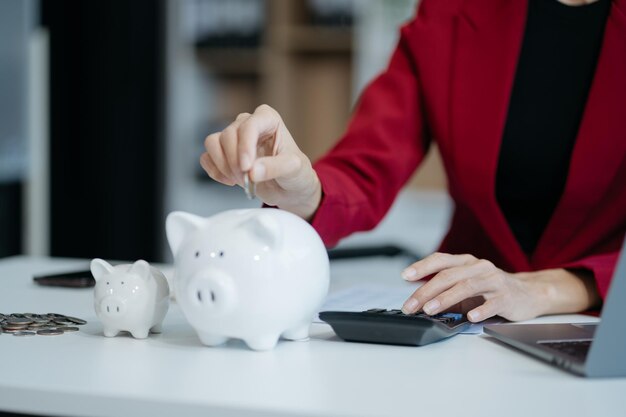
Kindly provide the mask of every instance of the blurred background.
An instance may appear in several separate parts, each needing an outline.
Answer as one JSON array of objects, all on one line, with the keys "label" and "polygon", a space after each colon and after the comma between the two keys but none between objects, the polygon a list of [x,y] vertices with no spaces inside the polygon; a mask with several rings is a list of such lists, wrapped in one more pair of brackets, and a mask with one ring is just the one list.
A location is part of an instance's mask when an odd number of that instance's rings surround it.
[{"label": "blurred background", "polygon": [[[313,160],[328,150],[344,131],[355,101],[368,82],[385,67],[398,38],[398,27],[414,16],[417,0],[152,0],[148,1],[2,0],[0,7],[0,256],[25,255],[164,261],[171,259],[164,234],[164,218],[171,210],[184,210],[207,216],[226,209],[259,206],[259,201],[248,201],[240,187],[227,187],[210,180],[198,163],[206,135],[224,129],[240,112],[251,111],[265,102],[278,110],[302,150]],[[376,231],[354,235],[340,245],[395,243],[420,253],[433,250],[444,232],[451,208],[445,192],[445,177],[435,148]]]}]

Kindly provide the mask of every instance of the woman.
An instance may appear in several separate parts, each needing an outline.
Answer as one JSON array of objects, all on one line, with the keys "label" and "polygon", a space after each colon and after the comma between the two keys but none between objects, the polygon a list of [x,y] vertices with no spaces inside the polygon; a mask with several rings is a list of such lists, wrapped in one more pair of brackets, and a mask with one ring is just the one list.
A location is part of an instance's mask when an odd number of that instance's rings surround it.
[{"label": "woman", "polygon": [[387,69],[364,92],[345,135],[327,155],[312,165],[296,144],[277,112],[265,105],[241,115],[223,131],[207,136],[201,164],[211,177],[227,185],[243,184],[244,172],[257,184],[257,194],[264,202],[292,212],[311,222],[328,246],[354,231],[373,228],[385,214],[398,192],[422,161],[431,141],[438,142],[455,208],[449,232],[438,252],[410,266],[402,274],[406,280],[415,281],[434,276],[407,299],[402,309],[408,314],[421,309],[431,315],[452,307],[465,311],[473,323],[497,315],[510,320],[524,320],[546,314],[579,312],[598,306],[606,294],[626,226],[626,0],[516,0],[446,1],[422,0],[415,19],[401,29],[401,39]]}]

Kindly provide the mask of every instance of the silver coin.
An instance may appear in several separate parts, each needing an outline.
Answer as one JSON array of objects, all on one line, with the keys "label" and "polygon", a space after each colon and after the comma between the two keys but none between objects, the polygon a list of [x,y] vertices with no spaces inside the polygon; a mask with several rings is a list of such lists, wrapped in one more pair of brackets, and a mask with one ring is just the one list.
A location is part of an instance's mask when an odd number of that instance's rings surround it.
[{"label": "silver coin", "polygon": [[9,324],[31,324],[33,321],[31,319],[27,318],[12,318],[14,317],[10,318],[6,321]]},{"label": "silver coin", "polygon": [[56,329],[65,332],[74,332],[79,331],[79,329],[78,327],[70,326],[61,326]]},{"label": "silver coin", "polygon": [[67,317],[66,320],[67,321],[74,324],[79,325],[83,325],[87,324],[87,321],[84,320],[79,318],[73,317]]},{"label": "silver coin", "polygon": [[46,330],[41,330],[37,331],[37,334],[40,335],[48,336],[55,335],[62,335],[64,332],[62,330],[56,329],[44,329]]},{"label": "silver coin", "polygon": [[256,198],[256,186],[254,182],[250,180],[249,173],[250,172],[245,172],[244,175],[244,190],[246,194],[246,197],[251,200],[255,198]]},{"label": "silver coin", "polygon": [[18,331],[13,333],[13,336],[21,336],[19,337],[28,336],[35,336],[36,334],[35,332],[29,331]]},{"label": "silver coin", "polygon": [[26,324],[3,324],[2,327],[5,330],[20,330],[25,329],[29,326]]}]

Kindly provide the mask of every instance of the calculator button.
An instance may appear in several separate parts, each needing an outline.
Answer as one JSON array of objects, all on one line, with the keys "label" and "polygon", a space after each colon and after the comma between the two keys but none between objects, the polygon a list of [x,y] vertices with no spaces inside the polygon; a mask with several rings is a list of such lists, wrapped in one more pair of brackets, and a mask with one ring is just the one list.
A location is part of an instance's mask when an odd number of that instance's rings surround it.
[{"label": "calculator button", "polygon": [[444,317],[450,318],[453,320],[458,320],[462,319],[463,315],[458,313],[445,313],[441,315]]}]

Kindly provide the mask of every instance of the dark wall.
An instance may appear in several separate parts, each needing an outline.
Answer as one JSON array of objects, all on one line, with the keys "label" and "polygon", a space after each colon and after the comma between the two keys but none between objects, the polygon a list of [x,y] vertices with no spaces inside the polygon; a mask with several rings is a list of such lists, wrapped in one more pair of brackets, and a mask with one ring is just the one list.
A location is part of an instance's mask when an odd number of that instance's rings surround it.
[{"label": "dark wall", "polygon": [[0,182],[0,257],[15,255],[20,254],[22,250],[21,227],[22,229],[22,184],[19,182]]},{"label": "dark wall", "polygon": [[51,255],[56,256],[159,260],[162,223],[162,195],[163,83],[164,1],[90,0],[42,0],[42,21],[50,32],[50,137]]}]

